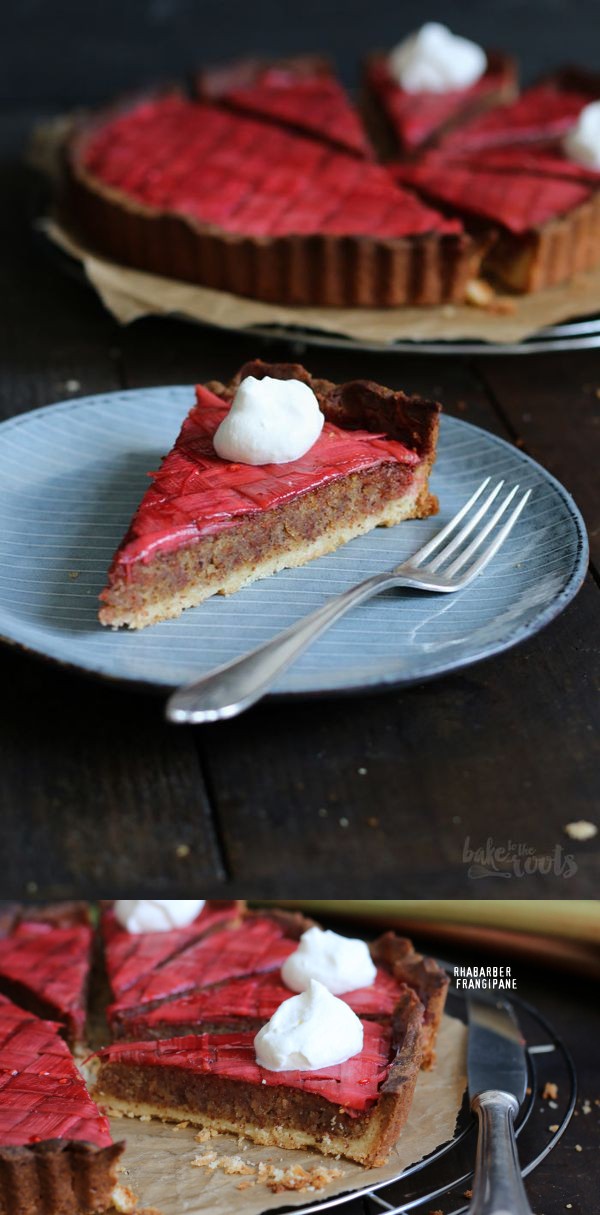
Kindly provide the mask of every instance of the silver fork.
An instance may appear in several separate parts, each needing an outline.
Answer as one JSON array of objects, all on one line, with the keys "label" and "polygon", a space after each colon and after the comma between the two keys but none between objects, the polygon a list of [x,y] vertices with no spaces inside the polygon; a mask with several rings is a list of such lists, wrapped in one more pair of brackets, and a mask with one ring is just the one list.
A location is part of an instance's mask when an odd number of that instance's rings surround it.
[{"label": "silver fork", "polygon": [[[336,596],[329,598],[324,605],[249,653],[222,666],[172,694],[167,703],[166,716],[172,722],[194,724],[211,722],[236,716],[261,698],[281,674],[322,634],[353,607],[389,588],[404,587],[440,593],[454,592],[463,589],[487,566],[510,533],[530,496],[531,490],[525,492],[487,546],[475,557],[477,551],[499,522],[518,493],[519,485],[514,486],[483,524],[478,528],[505,484],[501,479],[473,511],[492,478],[487,477],[453,518],[427,543],[405,562],[390,571],[375,575]],[[455,553],[457,554],[443,572],[438,572]],[[474,536],[464,549],[462,544],[475,532]],[[468,518],[459,531],[458,526],[468,514]]]}]

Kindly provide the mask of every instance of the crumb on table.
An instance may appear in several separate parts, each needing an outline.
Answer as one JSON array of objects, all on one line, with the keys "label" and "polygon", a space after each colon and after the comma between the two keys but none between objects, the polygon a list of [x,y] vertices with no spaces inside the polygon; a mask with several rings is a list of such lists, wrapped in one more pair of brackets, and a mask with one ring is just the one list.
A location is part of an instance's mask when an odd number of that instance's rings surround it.
[{"label": "crumb on table", "polygon": [[262,1161],[255,1165],[243,1160],[239,1155],[229,1156],[219,1156],[215,1150],[209,1150],[203,1154],[195,1156],[191,1162],[192,1167],[203,1168],[208,1173],[214,1173],[217,1169],[229,1176],[244,1176],[237,1187],[240,1191],[256,1184],[264,1184],[275,1194],[293,1191],[317,1192],[323,1189],[331,1182],[342,1176],[342,1169],[319,1163],[307,1169],[298,1164],[285,1167]]},{"label": "crumb on table", "polygon": [[563,830],[568,837],[579,842],[585,842],[595,837],[598,833],[598,829],[596,825],[586,820],[576,820],[565,825]]}]

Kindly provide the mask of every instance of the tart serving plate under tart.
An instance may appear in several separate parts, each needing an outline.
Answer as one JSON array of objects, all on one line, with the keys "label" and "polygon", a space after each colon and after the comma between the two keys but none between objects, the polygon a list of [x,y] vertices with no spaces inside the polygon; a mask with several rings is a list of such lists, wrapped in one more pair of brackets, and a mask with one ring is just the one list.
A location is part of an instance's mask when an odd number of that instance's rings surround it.
[{"label": "tart serving plate under tart", "polygon": [[392,591],[358,608],[324,636],[279,679],[274,695],[326,694],[415,683],[444,674],[500,652],[534,634],[566,607],[580,586],[587,567],[588,547],[584,524],[572,498],[548,472],[510,444],[463,421],[443,416],[437,460],[430,485],[442,504],[439,516],[375,531],[314,562],[258,582],[228,598],[216,597],[178,618],[137,632],[105,630],[97,620],[98,598],[113,553],[146,486],[148,474],[170,448],[193,398],[193,388],[187,386],[123,391],[73,400],[20,415],[0,425],[0,473],[4,490],[0,504],[0,638],[92,674],[165,690],[193,679],[252,648],[359,580],[404,561],[455,513],[486,474],[534,490],[529,505],[497,557],[471,587],[450,597]]}]

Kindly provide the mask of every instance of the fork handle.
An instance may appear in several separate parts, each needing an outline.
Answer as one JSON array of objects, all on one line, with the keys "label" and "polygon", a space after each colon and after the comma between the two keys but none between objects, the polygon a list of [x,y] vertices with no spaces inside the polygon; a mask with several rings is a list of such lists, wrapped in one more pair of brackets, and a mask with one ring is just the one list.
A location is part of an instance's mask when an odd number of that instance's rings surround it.
[{"label": "fork handle", "polygon": [[219,668],[201,679],[179,689],[168,699],[166,713],[168,719],[178,723],[199,724],[233,717],[252,705],[266,693],[275,681],[308,647],[315,640],[353,607],[386,589],[400,584],[402,579],[390,573],[381,573],[373,576],[336,596],[329,598],[324,605],[249,653]]},{"label": "fork handle", "polygon": [[498,1090],[488,1090],[475,1097],[471,1105],[479,1119],[479,1131],[472,1200],[467,1215],[531,1215],[531,1210],[521,1176],[514,1131],[514,1120],[519,1108],[516,1098],[510,1093]]}]

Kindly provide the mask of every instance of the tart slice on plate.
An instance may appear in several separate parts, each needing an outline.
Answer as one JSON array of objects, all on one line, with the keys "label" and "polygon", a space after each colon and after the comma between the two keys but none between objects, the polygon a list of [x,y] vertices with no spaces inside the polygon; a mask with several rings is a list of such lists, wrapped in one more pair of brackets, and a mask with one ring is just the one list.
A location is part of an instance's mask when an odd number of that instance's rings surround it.
[{"label": "tart slice on plate", "polygon": [[202,100],[220,104],[239,112],[260,117],[312,136],[337,148],[368,158],[371,154],[361,120],[335,75],[327,58],[315,55],[305,55],[282,60],[268,61],[250,58],[203,70],[196,78],[197,92]]},{"label": "tart slice on plate", "polygon": [[[153,479],[114,558],[99,614],[102,624],[137,628],[176,616],[214,594],[229,594],[259,578],[309,561],[380,525],[389,526],[408,518],[423,518],[437,511],[437,502],[429,490],[429,476],[435,459],[440,405],[362,380],[340,385],[313,378],[301,365],[268,364],[258,361],[247,364],[229,385],[216,382],[196,387],[196,400],[173,447]],[[308,386],[325,421],[317,439],[302,457],[277,463],[248,464],[219,457],[212,441],[244,384],[265,380]],[[281,426],[277,412],[271,414],[273,430]]]},{"label": "tart slice on plate", "polygon": [[257,1064],[253,1032],[212,1034],[134,1043],[117,1043],[98,1052],[95,1095],[112,1110],[178,1122],[183,1120],[219,1131],[237,1133],[261,1144],[292,1148],[314,1148],[326,1155],[342,1155],[369,1167],[384,1163],[407,1118],[422,1058],[421,1033],[423,1009],[415,994],[407,990],[391,1022],[363,1021],[363,1050],[341,1063],[316,1070],[273,1071]]},{"label": "tart slice on plate", "polygon": [[83,1038],[86,1016],[86,1003],[92,957],[93,931],[85,904],[72,902],[38,907],[16,907],[0,939],[0,992],[17,1002],[31,1012],[60,1022],[66,1035],[72,1043]]},{"label": "tart slice on plate", "polygon": [[0,995],[0,1210],[8,1215],[93,1215],[111,1208],[117,1196],[116,1165],[124,1147],[123,1143],[113,1143],[108,1122],[89,1095],[61,1034],[59,1025],[39,1019]]}]

